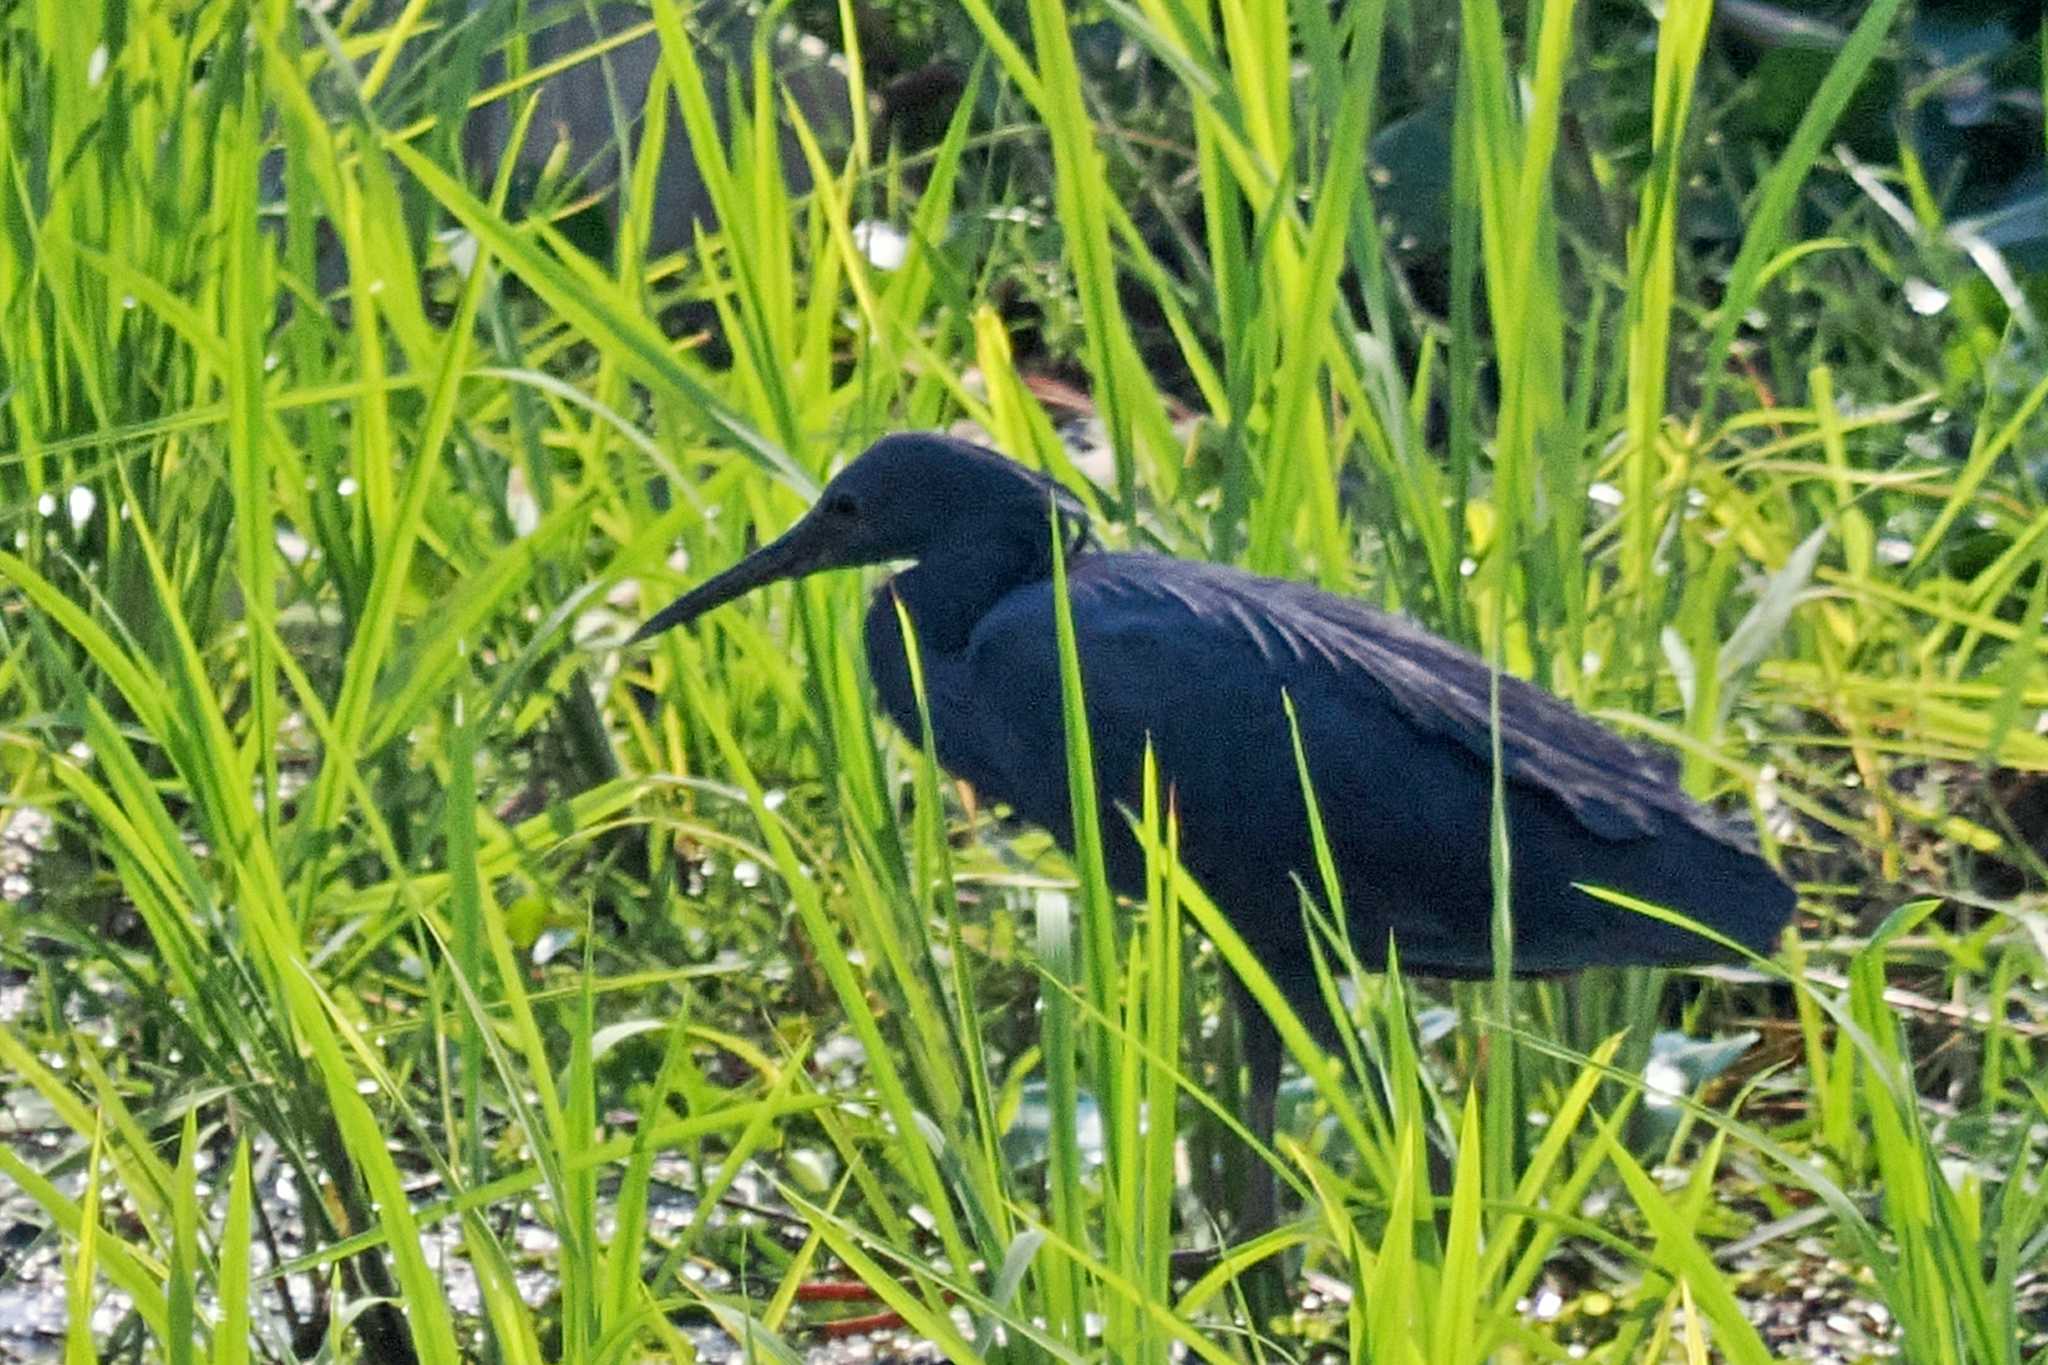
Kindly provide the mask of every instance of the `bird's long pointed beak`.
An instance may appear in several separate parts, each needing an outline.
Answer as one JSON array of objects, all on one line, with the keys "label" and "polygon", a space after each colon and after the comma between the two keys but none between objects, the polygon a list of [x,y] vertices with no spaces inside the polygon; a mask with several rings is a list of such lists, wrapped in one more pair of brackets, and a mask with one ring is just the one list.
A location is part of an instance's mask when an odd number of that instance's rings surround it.
[{"label": "bird's long pointed beak", "polygon": [[736,564],[680,596],[640,626],[626,643],[630,646],[687,623],[713,609],[764,585],[836,566],[839,547],[830,525],[815,515],[805,515],[782,536],[760,548]]}]

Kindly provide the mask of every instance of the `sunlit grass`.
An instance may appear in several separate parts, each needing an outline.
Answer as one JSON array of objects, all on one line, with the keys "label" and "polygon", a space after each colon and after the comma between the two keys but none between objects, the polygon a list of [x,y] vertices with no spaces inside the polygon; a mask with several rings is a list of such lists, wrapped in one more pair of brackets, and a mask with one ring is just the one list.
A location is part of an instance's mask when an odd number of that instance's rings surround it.
[{"label": "sunlit grass", "polygon": [[[1819,1207],[1813,1234],[1867,1272],[1911,1361],[2025,1361],[2021,1276],[2048,1252],[2039,858],[2018,829],[1927,773],[2046,769],[2048,508],[2020,460],[2040,443],[2048,392],[2020,321],[1959,337],[1940,367],[1880,367],[1755,331],[1752,314],[1898,249],[1853,210],[1806,231],[1832,127],[1897,24],[1898,0],[1865,10],[1792,139],[1758,175],[1734,258],[1697,297],[1683,190],[1702,155],[1705,0],[1660,8],[1640,174],[1611,183],[1626,240],[1583,241],[1560,206],[1560,144],[1589,55],[1579,6],[1459,6],[1447,316],[1416,307],[1388,260],[1367,156],[1391,50],[1417,42],[1413,7],[1130,4],[1110,16],[1185,118],[1173,154],[1200,259],[1174,260],[1117,189],[1144,177],[1060,5],[962,5],[986,49],[943,138],[915,162],[807,121],[767,22],[741,53],[705,46],[692,8],[654,0],[648,129],[682,128],[722,227],[651,263],[657,155],[633,154],[608,262],[518,206],[513,165],[471,178],[446,120],[477,98],[510,102],[513,145],[544,138],[520,34],[496,86],[399,80],[420,44],[491,40],[353,6],[317,19],[273,0],[242,8],[24,5],[1,20],[0,371],[0,769],[8,803],[56,812],[77,887],[42,880],[0,951],[32,969],[49,1012],[0,1023],[0,1069],[50,1108],[57,1157],[0,1144],[0,1165],[63,1244],[72,1356],[95,1353],[92,1312],[116,1293],[146,1355],[282,1359],[297,1327],[269,1271],[331,1296],[340,1351],[429,1358],[607,1360],[667,1350],[707,1319],[767,1359],[800,1351],[813,1279],[849,1274],[954,1359],[1259,1359],[1297,1328],[1363,1360],[1554,1360],[1559,1330],[1524,1308],[1560,1261],[1598,1263],[1621,1300],[1593,1346],[1597,1359],[1771,1359],[1720,1244]],[[1023,375],[1002,302],[1031,275],[1030,216],[1048,225],[1114,472],[1087,493],[1112,541],[1238,562],[1397,606],[1682,756],[1688,788],[1753,811],[1765,847],[1811,873],[1812,937],[1770,969],[1677,985],[1655,973],[1451,988],[1355,971],[1331,878],[1304,890],[1344,1051],[1327,1057],[1178,862],[1170,800],[1153,783],[1135,820],[1153,857],[1147,896],[1118,906],[1090,845],[1066,861],[965,803],[922,744],[879,728],[860,664],[861,585],[847,575],[774,590],[632,659],[613,648],[644,609],[792,518],[833,464],[885,429],[973,420],[1014,455],[1080,478]],[[1272,1011],[1311,1093],[1269,1152],[1244,1153],[1229,1040],[1205,1009],[1226,966]],[[1761,1024],[1770,1040],[1738,1084],[1645,1096],[1651,1032],[1673,1019],[1702,1034]],[[1293,1217],[1260,1241],[1234,1242],[1228,1193],[1245,1160],[1274,1162]],[[1320,1317],[1253,1317],[1239,1276],[1269,1258],[1334,1288]],[[760,1169],[803,1230],[789,1245],[721,1226],[720,1197]],[[2033,869],[2035,896],[1932,911],[1976,856]],[[547,1229],[555,1294],[536,1309],[519,1296],[522,1219]],[[1888,976],[1960,1018],[1933,1066]],[[1075,804],[1091,805],[1076,660],[1062,635]],[[130,1036],[106,1047],[59,1006],[111,988]],[[692,1163],[702,1200],[678,1229],[654,1209],[672,1157]],[[1155,309],[1181,378],[1147,370],[1133,300]],[[900,226],[906,254],[885,269],[861,245],[864,219]],[[1960,460],[1919,456],[1899,438],[1965,424]],[[282,1182],[305,1225],[278,1246],[265,1204]],[[482,1287],[480,1322],[453,1308],[453,1259]],[[1891,917],[1866,938],[1851,917],[1871,883]],[[1683,1115],[1659,1140],[1637,1125],[1648,1098]],[[1214,1252],[1207,1271],[1177,1280],[1175,1247]],[[852,8],[834,38],[864,81]],[[851,1040],[852,1081],[816,1060]]]}]

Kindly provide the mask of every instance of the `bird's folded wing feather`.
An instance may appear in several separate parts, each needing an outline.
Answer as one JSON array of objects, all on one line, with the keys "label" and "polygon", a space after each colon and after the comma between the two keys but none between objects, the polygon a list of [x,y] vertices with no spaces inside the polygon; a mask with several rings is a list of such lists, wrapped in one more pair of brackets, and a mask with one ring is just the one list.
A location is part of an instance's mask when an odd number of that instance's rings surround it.
[{"label": "bird's folded wing feather", "polygon": [[[1076,561],[1071,579],[1076,620],[1083,642],[1085,672],[1097,678],[1118,676],[1110,659],[1149,631],[1182,643],[1189,670],[1234,670],[1233,684],[1253,689],[1356,697],[1361,718],[1391,712],[1423,734],[1459,746],[1484,765],[1492,762],[1491,678],[1484,661],[1400,618],[1301,584],[1261,578],[1232,569],[1147,555],[1095,554]],[[1506,674],[1500,678],[1499,717],[1501,756],[1507,781],[1552,794],[1590,833],[1615,841],[1649,837],[1677,820],[1721,840],[1739,842],[1724,825],[1682,793],[1670,762],[1639,750],[1536,686]],[[1049,596],[1034,610],[1014,609],[1006,622],[1000,609],[984,624],[1007,636],[1050,628]],[[1091,710],[1117,702],[1091,696]]]}]

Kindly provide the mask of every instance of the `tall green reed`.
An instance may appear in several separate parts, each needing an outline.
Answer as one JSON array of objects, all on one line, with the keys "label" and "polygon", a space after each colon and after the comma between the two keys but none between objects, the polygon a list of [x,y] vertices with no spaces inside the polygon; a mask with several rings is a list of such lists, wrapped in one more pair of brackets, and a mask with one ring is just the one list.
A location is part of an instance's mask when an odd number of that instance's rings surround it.
[{"label": "tall green reed", "polygon": [[[980,871],[933,758],[878,739],[858,660],[856,584],[805,583],[626,667],[566,647],[627,578],[653,591],[678,547],[692,576],[792,514],[838,455],[894,421],[973,417],[1014,453],[1069,472],[980,276],[960,277],[948,234],[972,195],[983,84],[1036,115],[1117,477],[1094,495],[1134,537],[1382,597],[1618,720],[1680,744],[1696,792],[1752,783],[1768,705],[1838,715],[1868,790],[1898,754],[2044,761],[2020,716],[2039,705],[2041,511],[2003,477],[2048,388],[1987,396],[1960,471],[1887,483],[1863,444],[1928,399],[1846,411],[1824,362],[1805,368],[1809,400],[1723,413],[1744,315],[1818,253],[1790,217],[1899,6],[1872,6],[1761,186],[1723,294],[1700,323],[1683,292],[1680,188],[1695,150],[1706,6],[1674,3],[1659,18],[1649,153],[1619,270],[1582,278],[1557,206],[1555,160],[1584,17],[1560,0],[1512,16],[1461,7],[1448,320],[1403,308],[1382,251],[1367,157],[1396,7],[1119,6],[1112,18],[1186,100],[1206,293],[1185,289],[1114,194],[1104,109],[1056,7],[1029,5],[1029,48],[988,5],[963,6],[990,48],[907,209],[863,136],[859,42],[844,15],[856,135],[842,148],[779,90],[762,24],[720,109],[690,10],[659,0],[647,25],[661,52],[609,267],[579,255],[554,222],[514,214],[508,174],[476,186],[454,161],[453,114],[482,99],[514,102],[513,143],[536,135],[525,30],[506,38],[507,80],[422,93],[400,78],[422,11],[302,28],[287,6],[21,8],[8,24],[0,280],[7,502],[22,538],[0,566],[18,608],[4,646],[9,788],[69,811],[149,936],[119,962],[180,1038],[189,1099],[61,1073],[5,1029],[7,1068],[52,1103],[91,1173],[79,1198],[4,1148],[0,1160],[70,1240],[79,1302],[114,1284],[168,1351],[241,1358],[250,1342],[251,1150],[275,1150],[310,1199],[318,1246],[289,1268],[402,1303],[413,1348],[437,1360],[465,1349],[421,1239],[445,1226],[491,1291],[491,1350],[538,1360],[542,1318],[518,1302],[497,1208],[527,1196],[560,1237],[562,1357],[601,1360],[672,1336],[684,1307],[784,1352],[797,1282],[829,1251],[955,1358],[1248,1358],[1259,1349],[1224,1317],[1234,1276],[1265,1257],[1305,1257],[1352,1288],[1344,1330],[1355,1354],[1451,1361],[1543,1351],[1515,1308],[1567,1237],[1592,1239],[1641,1273],[1618,1348],[1658,1351],[1702,1317],[1732,1359],[1760,1350],[1694,1228],[1729,1152],[1755,1150],[1822,1199],[1899,1310],[1915,1359],[2016,1359],[2013,1281],[2045,1222],[2015,1137],[2006,1181],[1948,1180],[1882,980],[1899,924],[1855,958],[1845,998],[1793,982],[1830,1176],[1773,1135],[1707,1110],[1692,1176],[1667,1190],[1627,1138],[1660,981],[1464,990],[1448,1042],[1420,1041],[1413,982],[1353,976],[1336,885],[1306,900],[1353,1043],[1332,1063],[1265,986],[1329,1127],[1289,1132],[1273,1152],[1304,1216],[1177,1292],[1166,1252],[1193,1215],[1175,1170],[1189,1129],[1241,1134],[1186,1061],[1184,916],[1254,983],[1259,966],[1177,866],[1170,806],[1154,786],[1137,822],[1154,860],[1146,897],[1120,911],[1087,849],[1038,921],[1041,1051],[1004,1058],[988,1035]],[[601,895],[574,860],[616,822],[760,853],[867,1065],[858,1097],[820,1094],[798,1041],[727,1088],[704,1079],[696,1049],[733,1046],[684,977],[632,1133],[614,1132],[600,1090],[608,1010],[639,998],[589,957],[561,993],[531,988],[513,899],[524,884],[587,935]],[[803,1209],[812,1237],[763,1298],[695,1290],[678,1267],[705,1242],[704,1218],[657,1257],[647,1209],[656,1155],[680,1147],[716,1166],[709,1195],[794,1126],[817,1124],[846,1178]],[[584,736],[588,784],[537,816],[501,817],[484,803],[497,728]],[[718,213],[679,260],[647,264],[659,132],[678,121]],[[1778,798],[1812,819],[1893,849],[1910,825],[1998,849],[2000,836],[1947,811],[1843,815],[1796,766]],[[1167,425],[1166,383],[1139,365],[1126,291],[1150,291],[1206,415],[1192,441]],[[1001,1138],[1034,1081],[1055,1115],[1102,1114],[1100,1151],[1058,1124],[1045,1168],[1015,1169]],[[1907,565],[1887,565],[1858,521],[1877,490],[1925,508]],[[1939,568],[1950,530],[1980,515],[2013,534],[1959,592]],[[1986,1106],[2024,1113],[2029,1044],[2009,1030],[1992,1044]],[[855,240],[857,213],[902,212],[910,253],[886,278]],[[722,350],[671,340],[652,315],[680,301],[709,309]],[[199,1189],[192,1115],[234,1161],[224,1200]],[[822,790],[830,815],[809,823],[771,802],[768,773]],[[1621,1190],[1641,1229],[1626,1235],[1583,1211],[1596,1185]],[[24,509],[92,490],[98,516],[33,520]],[[398,954],[419,963],[421,1006],[395,1008]],[[198,1332],[190,1268],[229,1311]],[[617,1232],[600,1243],[596,1199],[617,1170]],[[508,511],[515,469],[541,512],[523,532]],[[1082,728],[1068,746],[1078,805],[1090,797]],[[1700,397],[1683,399],[1676,355],[1704,357]],[[1069,638],[1062,691],[1076,720],[1084,682]],[[1447,409],[1448,455],[1427,440],[1431,404]],[[642,684],[680,703],[650,715],[631,698]],[[1588,504],[1598,483],[1621,492],[1611,519]],[[1883,1187],[1875,1216],[1841,1187]]]}]

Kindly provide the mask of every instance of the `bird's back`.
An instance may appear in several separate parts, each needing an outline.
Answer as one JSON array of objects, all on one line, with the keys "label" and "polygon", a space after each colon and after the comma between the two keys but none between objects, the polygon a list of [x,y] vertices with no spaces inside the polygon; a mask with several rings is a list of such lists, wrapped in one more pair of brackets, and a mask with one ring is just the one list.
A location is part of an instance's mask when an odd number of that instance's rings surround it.
[{"label": "bird's back", "polygon": [[[1292,700],[1359,953],[1370,963],[1381,959],[1390,933],[1410,969],[1452,976],[1491,970],[1489,673],[1480,659],[1401,620],[1309,587],[1158,556],[1092,553],[1071,563],[1072,603],[1103,808],[1138,809],[1147,738],[1175,795],[1185,862],[1283,981],[1303,988],[1309,972],[1295,880],[1322,895],[1282,692]],[[1518,971],[1552,972],[1596,964],[1701,962],[1725,955],[1702,938],[1587,896],[1574,882],[1610,887],[1683,913],[1756,950],[1767,953],[1791,911],[1791,891],[1736,835],[1678,790],[1671,770],[1532,685],[1504,677],[1500,705]],[[1051,587],[1042,580],[1012,589],[977,623],[964,649],[924,660],[935,735],[944,766],[1071,846]],[[888,623],[870,614],[871,663],[884,700],[900,724],[914,725],[891,609]],[[1142,858],[1120,815],[1104,822],[1112,880],[1123,890],[1142,888]]]}]

